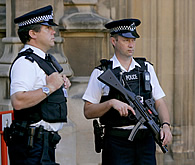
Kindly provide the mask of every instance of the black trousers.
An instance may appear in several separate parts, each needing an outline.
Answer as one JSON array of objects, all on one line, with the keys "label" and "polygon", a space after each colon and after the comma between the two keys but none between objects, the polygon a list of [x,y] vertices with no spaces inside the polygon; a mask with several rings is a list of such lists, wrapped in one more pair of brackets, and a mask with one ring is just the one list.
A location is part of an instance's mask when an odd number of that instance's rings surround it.
[{"label": "black trousers", "polygon": [[152,135],[148,134],[144,132],[142,135],[142,131],[139,135],[139,137],[134,137],[136,138],[132,141],[128,141],[128,137],[123,137],[111,135],[109,133],[105,135],[104,140],[104,147],[102,153],[102,165],[156,165],[155,150],[156,152],[156,145]]},{"label": "black trousers", "polygon": [[47,150],[44,152],[47,152],[47,158],[50,160],[43,162],[42,163],[42,158],[45,145],[44,138],[34,138],[33,145],[33,147],[29,147],[28,144],[28,137],[24,137],[16,136],[17,137],[13,137],[9,143],[8,148],[8,152],[10,161],[10,165],[60,165],[56,163],[55,162],[55,146],[51,145],[49,141],[46,143],[48,143]]}]

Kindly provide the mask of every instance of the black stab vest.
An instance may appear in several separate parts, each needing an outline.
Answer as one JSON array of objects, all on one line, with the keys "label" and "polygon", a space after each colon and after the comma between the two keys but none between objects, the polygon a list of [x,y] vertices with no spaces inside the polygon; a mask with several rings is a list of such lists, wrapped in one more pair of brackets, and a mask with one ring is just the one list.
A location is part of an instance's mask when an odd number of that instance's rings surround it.
[{"label": "black stab vest", "polygon": [[[112,70],[112,71],[120,82],[122,83],[124,87],[132,92],[133,92],[138,96],[144,97],[143,98],[144,100],[153,98],[152,97],[152,91],[145,91],[143,87],[144,87],[144,83],[143,74],[144,70],[147,70],[147,67],[145,65],[145,58],[134,58],[139,64],[141,67],[141,68],[137,66],[132,70],[129,72],[125,72],[122,74],[120,67],[118,67],[110,70]],[[137,119],[130,112],[130,116],[128,117],[121,117],[118,111],[113,108],[110,109],[110,110],[101,117],[100,118],[100,123],[109,127],[118,127],[123,126],[134,125],[137,123]],[[126,102],[124,98],[123,99],[121,95],[119,92],[112,88],[111,87],[108,96],[102,96],[100,102],[104,102],[111,99],[116,99]],[[99,67],[96,67],[101,70],[102,66],[101,64]],[[109,66],[105,68],[113,68]]]},{"label": "black stab vest", "polygon": [[[66,99],[64,96],[63,87],[61,87],[50,95],[48,97],[38,104],[32,107],[20,110],[15,110],[14,108],[14,120],[17,121],[27,121],[29,125],[30,124],[35,123],[43,119],[44,121],[52,123],[61,122],[67,122],[67,110]],[[49,61],[46,60],[41,58],[35,54],[33,53],[32,49],[27,49],[27,50],[18,54],[18,55],[12,64],[11,68],[16,60],[24,55],[26,59],[31,61],[32,62],[36,61],[41,69],[48,75],[49,75],[56,71]]]}]

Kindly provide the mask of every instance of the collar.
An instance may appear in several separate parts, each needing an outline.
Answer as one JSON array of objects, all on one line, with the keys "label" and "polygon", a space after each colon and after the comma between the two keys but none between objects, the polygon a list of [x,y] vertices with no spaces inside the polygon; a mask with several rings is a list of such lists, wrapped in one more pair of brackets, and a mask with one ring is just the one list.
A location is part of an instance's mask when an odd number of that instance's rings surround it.
[{"label": "collar", "polygon": [[113,69],[117,67],[120,67],[122,71],[127,72],[128,72],[134,69],[136,66],[141,67],[134,59],[132,56],[132,61],[128,70],[125,69],[120,63],[117,58],[115,54],[114,55],[110,60],[113,61]]},{"label": "collar", "polygon": [[22,52],[29,48],[31,48],[33,50],[33,54],[34,53],[38,56],[44,59],[45,59],[45,53],[40,49],[36,47],[26,44],[25,43],[24,48],[19,52]]}]

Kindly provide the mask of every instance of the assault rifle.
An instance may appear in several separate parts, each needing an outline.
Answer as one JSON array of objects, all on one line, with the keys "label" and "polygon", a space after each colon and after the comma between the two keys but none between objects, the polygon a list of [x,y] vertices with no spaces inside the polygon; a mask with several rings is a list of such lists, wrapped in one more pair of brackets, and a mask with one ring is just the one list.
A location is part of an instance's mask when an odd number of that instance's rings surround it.
[{"label": "assault rifle", "polygon": [[138,121],[138,123],[134,126],[128,139],[132,141],[133,141],[134,138],[141,125],[145,125],[152,133],[154,137],[155,141],[160,147],[163,152],[164,153],[168,152],[168,148],[167,150],[166,146],[162,146],[162,141],[160,138],[160,128],[153,118],[153,117],[151,113],[153,113],[158,116],[158,114],[154,108],[148,103],[146,103],[146,109],[140,101],[140,99],[132,92],[124,88],[120,82],[113,73],[110,69],[108,69],[98,77],[98,81],[99,80],[110,87],[113,88],[118,91],[122,94],[129,105],[135,110],[136,114],[135,116]]}]

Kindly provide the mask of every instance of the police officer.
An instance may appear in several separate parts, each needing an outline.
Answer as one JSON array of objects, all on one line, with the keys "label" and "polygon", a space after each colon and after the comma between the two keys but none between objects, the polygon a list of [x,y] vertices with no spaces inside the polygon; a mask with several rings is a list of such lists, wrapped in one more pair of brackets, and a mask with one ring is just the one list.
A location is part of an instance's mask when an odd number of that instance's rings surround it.
[{"label": "police officer", "polygon": [[98,80],[97,77],[102,74],[105,68],[111,68],[114,74],[123,85],[124,87],[137,95],[142,103],[146,100],[154,98],[155,102],[155,107],[159,114],[159,116],[162,127],[160,134],[163,146],[169,143],[172,138],[170,127],[170,119],[167,107],[163,98],[165,95],[159,83],[156,75],[153,66],[143,58],[133,58],[136,42],[136,40],[139,36],[135,29],[142,22],[137,19],[123,19],[121,20],[113,21],[106,24],[105,27],[110,30],[110,40],[115,52],[114,56],[109,61],[103,62],[100,66],[95,68],[92,73],[86,90],[83,96],[83,100],[85,101],[84,108],[84,114],[87,119],[100,118],[101,124],[105,125],[105,131],[102,155],[102,165],[155,165],[156,163],[155,152],[156,148],[154,139],[147,127],[141,126],[133,141],[129,141],[128,138],[132,129],[138,121],[134,117],[135,113],[134,109],[123,100],[118,93]]},{"label": "police officer", "polygon": [[58,132],[62,127],[63,123],[67,121],[66,93],[66,89],[71,85],[69,80],[65,75],[58,73],[63,70],[54,66],[58,66],[61,67],[56,61],[52,55],[45,56],[47,51],[54,46],[55,32],[52,26],[57,26],[57,24],[53,22],[53,10],[51,5],[32,11],[15,19],[14,22],[19,25],[18,34],[20,39],[24,45],[24,48],[22,49],[13,63],[10,73],[11,84],[10,89],[11,100],[14,110],[14,120],[10,126],[9,137],[7,141],[10,161],[11,165],[40,165],[44,164],[51,165],[55,165],[55,149],[56,145],[60,140],[61,138]]}]

